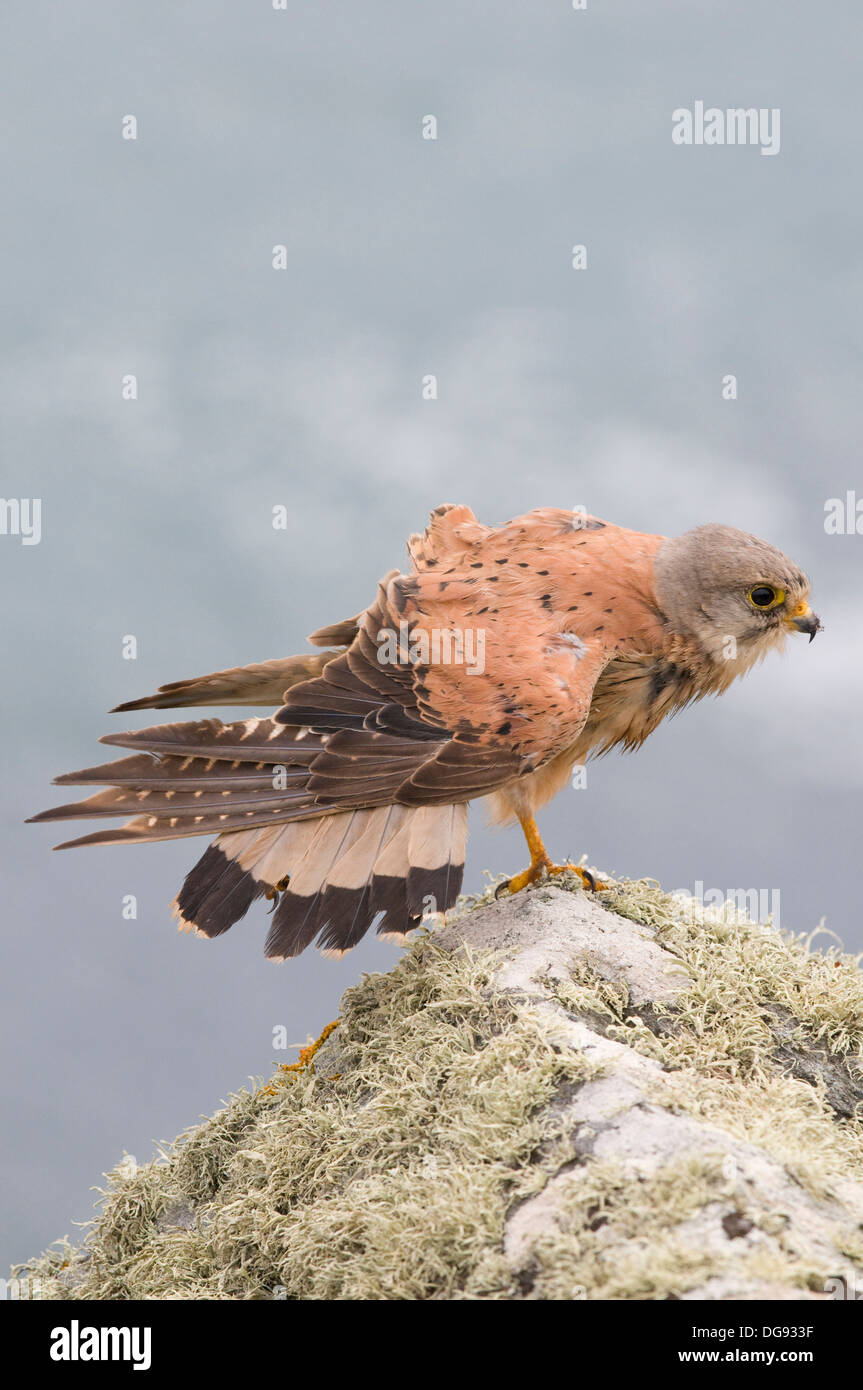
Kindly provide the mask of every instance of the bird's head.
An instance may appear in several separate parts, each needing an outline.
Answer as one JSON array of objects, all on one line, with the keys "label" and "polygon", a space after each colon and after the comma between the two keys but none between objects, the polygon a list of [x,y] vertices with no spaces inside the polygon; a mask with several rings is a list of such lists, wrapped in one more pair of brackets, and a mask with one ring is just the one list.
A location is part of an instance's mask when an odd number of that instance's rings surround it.
[{"label": "bird's head", "polygon": [[731,527],[714,524],[701,526],[663,543],[657,553],[655,565],[656,593],[663,613],[675,635],[696,640],[705,653],[715,661],[734,660],[747,667],[772,648],[783,645],[788,633],[807,633],[811,641],[822,625],[808,603],[810,586],[806,575],[784,554],[764,540]]}]

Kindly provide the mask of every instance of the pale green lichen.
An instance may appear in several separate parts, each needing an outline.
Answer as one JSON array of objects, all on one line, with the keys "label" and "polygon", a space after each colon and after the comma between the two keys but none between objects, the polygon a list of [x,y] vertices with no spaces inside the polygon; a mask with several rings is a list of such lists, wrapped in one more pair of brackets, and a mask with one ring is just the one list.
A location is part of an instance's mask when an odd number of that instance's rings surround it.
[{"label": "pale green lichen", "polygon": [[[649,1177],[627,1174],[617,1161],[588,1163],[578,1170],[578,1181],[569,1184],[559,1197],[554,1230],[540,1236],[531,1249],[530,1296],[537,1299],[646,1300],[676,1298],[715,1279],[727,1277],[735,1268],[734,1248],[721,1249],[693,1238],[686,1223],[707,1216],[717,1220],[728,1207],[728,1183],[718,1158],[691,1156],[661,1166]],[[825,1280],[833,1271],[801,1258],[790,1243],[784,1249],[781,1229],[774,1247],[747,1252],[742,1284],[768,1284],[787,1288],[823,1290]]]},{"label": "pale green lichen", "polygon": [[[560,1049],[535,1019],[520,1016],[510,1001],[485,991],[492,962],[488,954],[451,956],[425,940],[414,945],[390,974],[367,977],[346,995],[340,1027],[310,1070],[273,1089],[238,1093],[222,1111],[130,1178],[112,1173],[102,1212],[79,1251],[50,1254],[28,1266],[46,1296],[98,1299],[169,1298],[411,1299],[508,1296],[514,1287],[499,1252],[508,1206],[543,1185],[548,1165],[534,1160],[541,1145],[554,1138],[554,1124],[543,1110],[562,1084],[584,1081],[597,1069],[580,1055]],[[194,1213],[188,1229],[164,1222],[173,1209]]]},{"label": "pale green lichen", "polygon": [[605,1034],[656,1060],[671,1072],[664,1103],[721,1126],[727,1133],[755,1144],[782,1163],[814,1196],[830,1195],[838,1178],[863,1179],[863,1126],[858,1115],[837,1116],[823,1088],[791,1075],[781,1044],[794,1044],[801,1053],[818,1047],[841,1058],[850,1087],[863,1096],[863,979],[857,958],[831,947],[826,953],[812,952],[810,937],[783,935],[769,925],[755,923],[732,907],[711,911],[666,895],[651,881],[625,882],[607,905],[632,920],[650,927],[690,980],[674,1004],[653,1004],[646,1010],[630,1009],[625,986],[604,980],[582,962],[574,967],[572,983],[559,982],[553,992],[567,1009],[603,1017]]},{"label": "pale green lichen", "polygon": [[[64,1243],[26,1267],[46,1298],[507,1299],[525,1297],[658,1298],[678,1295],[722,1273],[726,1262],[715,1250],[695,1254],[680,1229],[717,1203],[739,1200],[711,1159],[684,1159],[641,1178],[608,1163],[577,1158],[550,1101],[598,1074],[583,1054],[559,1044],[547,1018],[488,988],[496,961],[489,953],[445,953],[424,935],[388,974],[367,977],[345,995],[340,1025],[307,1071],[231,1097],[224,1109],[131,1175],[120,1168],[110,1175],[100,1214],[77,1250]],[[783,1048],[822,1049],[856,1081],[863,1055],[863,980],[857,959],[751,922],[735,910],[687,910],[647,880],[621,883],[599,901],[650,930],[688,980],[674,1004],[632,1008],[626,987],[577,964],[570,980],[547,985],[553,1003],[662,1065],[666,1083],[660,1104],[715,1124],[730,1136],[759,1145],[815,1196],[826,1197],[842,1178],[863,1179],[863,1128],[854,1114],[838,1118],[821,1086],[793,1076]],[[580,1178],[568,1187],[561,1225],[535,1246],[529,1285],[515,1278],[502,1248],[506,1219],[521,1202],[570,1169]],[[771,1247],[748,1253],[748,1276],[797,1288],[817,1287],[830,1273],[782,1247],[781,1229]],[[863,1257],[859,1230],[841,1227],[835,1245],[853,1262]],[[460,905],[464,913],[492,901],[495,884]],[[581,889],[567,875],[557,885]]]}]

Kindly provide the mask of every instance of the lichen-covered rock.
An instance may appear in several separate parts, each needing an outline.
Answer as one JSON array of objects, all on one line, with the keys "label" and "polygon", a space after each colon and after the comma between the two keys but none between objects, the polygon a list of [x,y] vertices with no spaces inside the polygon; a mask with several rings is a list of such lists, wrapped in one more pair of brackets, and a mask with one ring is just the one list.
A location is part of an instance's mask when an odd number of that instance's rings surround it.
[{"label": "lichen-covered rock", "polygon": [[863,980],[856,960],[831,950],[823,954],[735,912],[686,907],[648,882],[622,884],[600,898],[587,895],[568,877],[512,897],[465,900],[460,917],[414,943],[391,973],[367,977],[345,995],[340,1024],[306,1067],[279,1070],[268,1085],[233,1096],[227,1107],[145,1167],[112,1173],[101,1213],[79,1250],[63,1245],[18,1271],[50,1298],[516,1299],[813,1298],[863,1264],[863,1130],[856,1109],[863,1096]]}]

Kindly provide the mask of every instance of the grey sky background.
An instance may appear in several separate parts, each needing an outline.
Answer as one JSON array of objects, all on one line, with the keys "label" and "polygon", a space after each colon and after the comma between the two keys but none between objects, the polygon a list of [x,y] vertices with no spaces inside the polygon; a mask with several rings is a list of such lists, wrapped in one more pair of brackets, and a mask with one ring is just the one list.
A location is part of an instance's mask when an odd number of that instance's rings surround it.
[{"label": "grey sky background", "polygon": [[[168,904],[204,842],[50,854],[65,828],[23,826],[23,817],[63,797],[51,776],[99,760],[98,735],[155,721],[105,711],[168,680],[301,650],[306,633],[360,608],[437,503],[460,500],[495,524],[538,505],[578,506],[627,526],[672,534],[711,519],[761,533],[809,570],[826,632],[810,647],[802,638],[723,698],[692,709],[658,731],[638,755],[591,764],[587,789],[562,794],[540,821],[553,855],[580,855],[618,875],[656,875],[666,887],[779,890],[783,927],[808,932],[823,918],[851,949],[863,949],[859,889],[862,536],[825,534],[824,501],[863,487],[860,465],[861,117],[859,4],[752,0],[647,4],[522,0],[297,4],[274,12],[269,0],[56,4],[7,0],[2,17],[4,258],[2,495],[43,499],[43,538],[37,547],[0,535],[5,663],[2,1260],[23,1259],[90,1216],[94,1183],[128,1151],[141,1160],[252,1076],[270,1075],[276,1024],[299,1044],[336,1016],[339,994],[364,971],[389,967],[398,950],[370,940],[337,965],[310,953],[288,967],[263,960],[264,908],[213,944],[176,934]],[[707,105],[781,108],[781,149],[674,146],[670,113],[701,98]],[[480,888],[484,872],[525,867],[519,832],[487,832],[474,806],[466,889]],[[588,270],[570,268],[572,244],[588,245]],[[138,376],[139,400],[121,400],[123,374]],[[439,400],[421,399],[423,374],[439,377]],[[738,375],[739,399],[722,400],[723,374]],[[272,530],[273,505],[289,508],[289,530]],[[288,269],[271,269],[273,244],[288,246]],[[136,893],[139,920],[123,921],[120,902]],[[121,139],[123,115],[137,116],[138,141]],[[438,117],[437,142],[420,138],[425,114]],[[138,660],[122,660],[121,641],[136,634]]]}]

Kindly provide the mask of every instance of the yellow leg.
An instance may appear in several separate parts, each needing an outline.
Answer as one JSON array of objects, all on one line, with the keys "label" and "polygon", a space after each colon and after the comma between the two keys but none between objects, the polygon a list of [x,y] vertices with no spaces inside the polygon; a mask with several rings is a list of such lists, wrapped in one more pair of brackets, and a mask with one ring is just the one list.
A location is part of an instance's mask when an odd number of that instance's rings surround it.
[{"label": "yellow leg", "polygon": [[520,817],[519,820],[526,839],[531,858],[531,862],[529,868],[500,886],[497,895],[505,889],[510,893],[516,893],[547,875],[551,876],[571,872],[579,877],[584,887],[596,891],[604,891],[610,886],[596,881],[590,871],[569,863],[558,866],[554,864],[547,853],[534,818],[530,816]]}]

